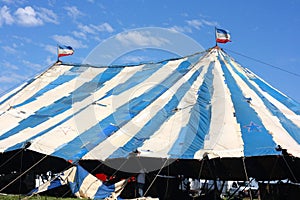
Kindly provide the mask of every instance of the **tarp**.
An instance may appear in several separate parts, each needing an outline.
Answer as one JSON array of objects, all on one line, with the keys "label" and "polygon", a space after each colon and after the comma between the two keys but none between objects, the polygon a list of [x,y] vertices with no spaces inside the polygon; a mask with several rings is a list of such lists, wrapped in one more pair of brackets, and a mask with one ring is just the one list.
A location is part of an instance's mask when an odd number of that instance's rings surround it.
[{"label": "tarp", "polygon": [[210,157],[231,158],[276,155],[282,155],[281,149],[286,149],[287,153],[296,157],[300,157],[300,104],[274,88],[248,69],[241,66],[225,52],[217,48],[213,48],[204,52],[181,58],[155,63],[142,64],[134,66],[107,66],[100,67],[85,65],[78,65],[57,63],[45,72],[0,98],[0,152],[7,152],[24,148],[36,152],[73,161],[84,160],[98,160],[102,161],[117,158],[126,158],[134,151],[141,157],[153,158],[196,159],[201,160],[205,154]]},{"label": "tarp", "polygon": [[105,198],[117,199],[120,194],[124,188],[126,184],[126,180],[122,180],[114,184],[106,185],[101,181],[82,168],[82,167],[78,165],[73,167],[55,176],[55,178],[43,184],[31,191],[27,196],[36,194],[64,185],[68,184],[71,190],[74,195],[80,198],[99,199],[107,199]]}]

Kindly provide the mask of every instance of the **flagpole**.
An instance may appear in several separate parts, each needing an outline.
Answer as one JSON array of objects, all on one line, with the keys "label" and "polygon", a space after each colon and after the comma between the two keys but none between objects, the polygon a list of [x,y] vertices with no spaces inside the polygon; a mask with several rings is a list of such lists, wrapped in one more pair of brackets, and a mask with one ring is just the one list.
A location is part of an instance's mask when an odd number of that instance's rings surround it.
[{"label": "flagpole", "polygon": [[217,47],[218,46],[217,41],[217,29],[215,25],[215,44],[216,42],[215,46]]},{"label": "flagpole", "polygon": [[59,57],[59,45],[57,43],[57,62],[60,62]]}]

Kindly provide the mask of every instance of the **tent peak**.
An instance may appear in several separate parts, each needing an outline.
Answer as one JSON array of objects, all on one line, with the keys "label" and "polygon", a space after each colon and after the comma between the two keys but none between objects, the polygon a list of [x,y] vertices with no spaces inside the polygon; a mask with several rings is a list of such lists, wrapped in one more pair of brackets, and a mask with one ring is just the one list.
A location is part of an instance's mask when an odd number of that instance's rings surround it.
[{"label": "tent peak", "polygon": [[221,48],[217,45],[213,47],[213,49],[222,50],[222,48]]}]

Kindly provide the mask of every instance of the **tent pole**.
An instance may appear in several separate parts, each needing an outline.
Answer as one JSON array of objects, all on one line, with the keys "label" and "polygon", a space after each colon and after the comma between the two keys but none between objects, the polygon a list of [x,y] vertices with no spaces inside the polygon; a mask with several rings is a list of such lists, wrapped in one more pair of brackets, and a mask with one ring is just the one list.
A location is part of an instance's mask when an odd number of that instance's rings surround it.
[{"label": "tent pole", "polygon": [[[214,192],[214,198],[215,200],[218,192],[219,192],[218,189],[216,180],[217,178],[216,174],[214,173],[216,170],[215,164],[214,160],[210,160],[209,161],[208,156],[205,157],[208,159],[208,162],[207,162],[209,166],[208,167],[208,168],[213,179],[214,190],[213,194]],[[213,167],[210,163],[210,161],[213,162]]]},{"label": "tent pole", "polygon": [[288,168],[288,169],[292,176],[295,182],[298,183],[298,181],[293,172],[286,159],[285,160],[285,155],[282,155],[282,157],[285,163]]},{"label": "tent pole", "polygon": [[[246,168],[245,159],[245,157],[242,158],[243,164],[243,165],[245,173],[246,179],[249,183],[250,184],[251,183],[248,176]],[[250,190],[249,196],[250,194],[250,200],[253,200],[251,187],[249,187],[249,192]]]},{"label": "tent pole", "polygon": [[204,158],[199,162],[201,162],[200,171],[199,169],[198,177],[196,178],[201,179],[201,176],[204,164],[205,160],[205,158]]},{"label": "tent pole", "polygon": [[207,185],[207,179],[205,179],[205,181],[201,187],[200,196],[201,196],[203,191],[207,192],[208,187],[206,187]]}]

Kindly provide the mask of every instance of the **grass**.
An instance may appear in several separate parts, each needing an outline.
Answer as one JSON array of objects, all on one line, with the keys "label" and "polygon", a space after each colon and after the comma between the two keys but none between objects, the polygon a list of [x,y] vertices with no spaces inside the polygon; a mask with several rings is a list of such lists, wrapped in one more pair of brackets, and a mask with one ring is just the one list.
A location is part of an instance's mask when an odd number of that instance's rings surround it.
[{"label": "grass", "polygon": [[62,200],[76,200],[76,198],[63,198],[47,196],[43,196],[37,195],[30,197],[31,198],[21,195],[10,195],[0,194],[0,199],[3,200],[57,200],[61,199]]},{"label": "grass", "polygon": [[[17,195],[8,195],[0,194],[0,199],[3,200],[76,200],[76,198],[61,198],[57,197],[45,196],[36,195],[29,198],[25,196],[19,195],[21,196]],[[245,198],[242,200],[248,200],[251,198]],[[226,198],[224,199],[226,200]]]}]

